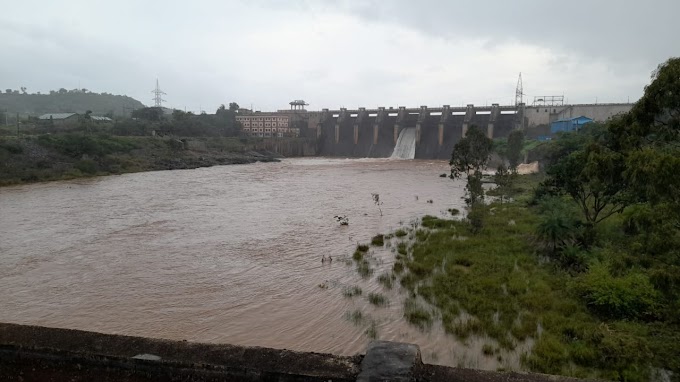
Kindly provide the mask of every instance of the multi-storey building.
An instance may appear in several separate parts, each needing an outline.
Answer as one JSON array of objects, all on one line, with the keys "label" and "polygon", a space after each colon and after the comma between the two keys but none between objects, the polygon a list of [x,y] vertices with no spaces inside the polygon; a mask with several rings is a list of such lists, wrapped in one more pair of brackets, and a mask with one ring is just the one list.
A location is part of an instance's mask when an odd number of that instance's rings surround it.
[{"label": "multi-storey building", "polygon": [[298,137],[300,134],[300,128],[292,126],[291,117],[289,113],[273,112],[255,112],[236,116],[236,120],[241,123],[243,131],[251,136],[260,137]]}]

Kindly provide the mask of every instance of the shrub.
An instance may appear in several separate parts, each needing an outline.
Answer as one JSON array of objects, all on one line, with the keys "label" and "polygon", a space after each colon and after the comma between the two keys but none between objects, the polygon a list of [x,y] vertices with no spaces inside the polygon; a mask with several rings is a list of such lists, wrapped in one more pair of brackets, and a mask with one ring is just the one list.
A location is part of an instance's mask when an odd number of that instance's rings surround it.
[{"label": "shrub", "polygon": [[346,319],[347,319],[355,325],[358,325],[362,323],[364,319],[363,313],[359,310],[353,310],[355,311],[347,312],[345,315]]},{"label": "shrub", "polygon": [[356,286],[351,286],[353,287],[347,287],[343,289],[343,296],[349,298],[361,295],[362,294],[362,290],[360,287]]},{"label": "shrub", "polygon": [[88,159],[82,159],[75,164],[75,167],[80,171],[85,174],[87,174],[91,175],[96,174],[98,170],[98,166],[96,162],[92,160]]},{"label": "shrub", "polygon": [[618,319],[630,318],[635,319],[657,317],[659,294],[653,287],[647,275],[637,272],[632,272],[622,277],[615,277],[611,275],[608,265],[604,263],[597,263],[592,265],[589,271],[581,277],[576,287],[579,294],[593,311],[603,316]]},{"label": "shrub", "polygon": [[364,259],[357,264],[357,271],[362,278],[368,278],[372,275],[374,271],[373,270],[370,266],[370,263],[365,259]]},{"label": "shrub", "polygon": [[404,316],[407,321],[411,324],[416,326],[423,330],[431,326],[433,318],[430,312],[422,306],[413,298],[407,298],[404,303]]},{"label": "shrub", "polygon": [[358,250],[354,252],[353,256],[352,256],[354,260],[358,262],[362,260],[363,260],[364,254],[365,253]]},{"label": "shrub", "polygon": [[371,244],[375,246],[384,246],[384,235],[380,234],[374,236],[371,241]]},{"label": "shrub", "polygon": [[365,330],[365,334],[366,334],[368,338],[373,339],[371,340],[377,339],[378,335],[377,327],[376,322],[375,320],[371,320],[369,327]]},{"label": "shrub", "polygon": [[407,232],[404,230],[403,229],[399,229],[393,234],[397,237],[403,237],[407,235]]},{"label": "shrub", "polygon": [[398,261],[399,262],[395,262],[394,266],[393,264],[393,269],[394,273],[400,274],[399,273],[403,272],[404,268],[404,267],[403,263]]},{"label": "shrub", "polygon": [[368,301],[372,304],[378,306],[384,306],[388,304],[388,300],[384,295],[377,293],[369,293],[368,297]]},{"label": "shrub", "polygon": [[378,282],[388,289],[392,289],[393,287],[393,282],[396,278],[395,274],[387,273],[387,272],[382,274],[377,278]]},{"label": "shrub", "polygon": [[363,252],[367,252],[369,248],[369,246],[364,244],[361,244],[357,246],[357,251]]}]

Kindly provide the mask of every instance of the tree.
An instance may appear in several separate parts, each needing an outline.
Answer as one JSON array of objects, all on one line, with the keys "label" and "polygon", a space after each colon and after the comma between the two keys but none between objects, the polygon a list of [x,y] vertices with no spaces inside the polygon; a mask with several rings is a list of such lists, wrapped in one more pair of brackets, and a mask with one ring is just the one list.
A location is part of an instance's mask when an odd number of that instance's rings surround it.
[{"label": "tree", "polygon": [[69,92],[64,88],[60,88],[58,91],[59,94],[66,94]]},{"label": "tree", "polygon": [[498,167],[494,175],[494,182],[496,183],[497,187],[498,194],[500,195],[500,201],[502,205],[504,198],[512,184],[512,180],[513,175],[504,164],[498,165]]},{"label": "tree", "polygon": [[454,147],[450,161],[451,171],[451,178],[455,179],[460,177],[464,174],[469,175],[475,172],[479,172],[485,167],[489,160],[491,152],[493,148],[493,142],[488,136],[474,125],[467,131],[466,137],[462,138]]},{"label": "tree", "polygon": [[12,89],[9,89],[9,88],[5,90],[5,93],[8,94],[12,94]]},{"label": "tree", "polygon": [[27,94],[27,88],[25,87],[20,87],[20,89],[23,95],[24,93],[24,95]]},{"label": "tree", "polygon": [[509,169],[514,173],[516,173],[518,164],[520,163],[520,158],[524,143],[524,133],[520,130],[513,130],[508,137],[508,141],[507,156],[509,163]]},{"label": "tree", "polygon": [[607,218],[617,213],[621,213],[631,201],[624,175],[625,167],[625,160],[621,153],[614,151],[602,144],[594,142],[587,146],[564,157],[547,170],[549,177],[542,186],[553,187],[557,193],[566,193],[576,202],[586,222],[584,244],[591,245],[595,238],[595,226]]},{"label": "tree", "polygon": [[483,203],[484,199],[484,192],[482,178],[482,173],[479,171],[475,171],[475,172],[467,176],[467,183],[465,189],[466,192],[465,201],[468,206],[472,208],[479,204]]},{"label": "tree", "polygon": [[163,110],[159,107],[147,107],[145,108],[137,109],[132,112],[132,117],[149,121],[161,121],[163,114]]},{"label": "tree", "polygon": [[233,112],[237,112],[240,108],[240,106],[235,102],[230,102],[229,105],[229,110]]}]

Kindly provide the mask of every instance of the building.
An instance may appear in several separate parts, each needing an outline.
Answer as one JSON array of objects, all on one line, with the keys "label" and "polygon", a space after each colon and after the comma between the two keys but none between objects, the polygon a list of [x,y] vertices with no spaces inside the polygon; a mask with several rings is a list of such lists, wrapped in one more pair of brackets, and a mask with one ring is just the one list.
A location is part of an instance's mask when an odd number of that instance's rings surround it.
[{"label": "building", "polygon": [[241,123],[243,131],[250,136],[259,137],[297,137],[301,134],[299,127],[293,126],[292,122],[291,113],[279,112],[255,112],[236,116],[236,121]]},{"label": "building", "polygon": [[551,123],[551,134],[555,134],[559,132],[570,132],[575,130],[579,130],[583,125],[593,122],[593,119],[583,116],[558,120]]},{"label": "building", "polygon": [[38,117],[39,120],[43,122],[52,122],[55,126],[59,126],[74,125],[78,123],[79,117],[77,113],[47,113],[49,114],[44,114]]}]

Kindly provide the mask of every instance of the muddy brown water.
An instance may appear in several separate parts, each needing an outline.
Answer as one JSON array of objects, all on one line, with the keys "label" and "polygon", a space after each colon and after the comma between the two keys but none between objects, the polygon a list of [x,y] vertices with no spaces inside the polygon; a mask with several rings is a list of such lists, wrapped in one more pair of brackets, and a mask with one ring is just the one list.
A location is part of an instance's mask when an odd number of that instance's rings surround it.
[{"label": "muddy brown water", "polygon": [[[358,242],[368,242],[373,234],[390,232],[426,214],[442,216],[449,207],[462,208],[463,183],[438,177],[449,170],[446,161],[304,158],[271,163],[143,173],[0,188],[0,321],[122,334],[203,342],[227,343],[349,355],[364,352],[369,341],[366,323],[356,325],[346,318],[348,312],[358,310],[375,322],[379,339],[419,343],[425,362],[491,369],[514,366],[517,357],[508,357],[502,362],[480,355],[484,339],[463,343],[444,333],[439,324],[424,332],[407,324],[402,317],[402,290],[384,291],[374,278],[392,266],[394,258],[389,249],[374,250],[377,268],[372,280],[362,280],[348,261]],[[386,293],[391,303],[382,309],[369,304],[364,297],[371,291]],[[344,299],[342,288],[357,285],[363,289],[363,297]],[[380,193],[383,217],[374,204],[370,193]],[[347,215],[349,226],[339,226],[334,215]],[[333,256],[333,262],[321,264],[322,255]]]}]

